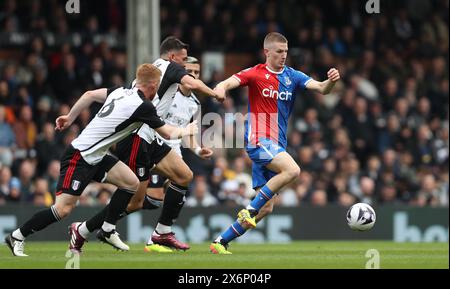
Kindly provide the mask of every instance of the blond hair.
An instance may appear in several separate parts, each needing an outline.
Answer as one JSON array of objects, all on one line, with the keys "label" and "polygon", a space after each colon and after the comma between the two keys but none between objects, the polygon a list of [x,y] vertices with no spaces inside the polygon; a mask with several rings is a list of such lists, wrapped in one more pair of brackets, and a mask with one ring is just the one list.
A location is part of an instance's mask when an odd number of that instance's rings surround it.
[{"label": "blond hair", "polygon": [[137,68],[136,73],[136,83],[139,84],[147,84],[152,81],[159,81],[159,80],[161,76],[161,71],[155,66],[151,64],[147,63],[143,64],[142,64]]},{"label": "blond hair", "polygon": [[264,40],[264,49],[270,48],[268,47],[271,46],[272,43],[279,42],[284,43],[288,43],[288,41],[286,37],[281,34],[277,32],[272,32],[268,34],[267,34]]}]

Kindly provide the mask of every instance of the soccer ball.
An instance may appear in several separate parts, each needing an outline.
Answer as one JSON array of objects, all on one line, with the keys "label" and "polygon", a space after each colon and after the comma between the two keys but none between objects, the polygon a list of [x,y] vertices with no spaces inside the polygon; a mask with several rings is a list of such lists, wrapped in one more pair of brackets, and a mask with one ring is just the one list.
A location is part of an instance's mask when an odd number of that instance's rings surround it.
[{"label": "soccer ball", "polygon": [[374,226],[376,219],[376,215],[374,209],[369,205],[365,203],[357,203],[352,205],[347,212],[347,222],[350,228],[354,230],[361,231],[366,231],[370,229]]}]

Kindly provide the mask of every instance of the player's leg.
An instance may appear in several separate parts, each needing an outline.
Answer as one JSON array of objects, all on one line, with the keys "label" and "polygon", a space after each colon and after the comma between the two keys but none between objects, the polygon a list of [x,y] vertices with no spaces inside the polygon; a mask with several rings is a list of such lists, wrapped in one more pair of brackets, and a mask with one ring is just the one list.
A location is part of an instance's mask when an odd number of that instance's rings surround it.
[{"label": "player's leg", "polygon": [[4,239],[14,256],[27,256],[23,253],[24,247],[24,242],[25,238],[34,233],[42,230],[48,226],[60,220],[70,214],[76,203],[80,195],[91,179],[94,171],[94,167],[86,163],[81,156],[79,151],[69,146],[64,153],[61,163],[60,175],[58,183],[55,204],[51,207],[38,212],[20,227],[14,231]]},{"label": "player's leg", "polygon": [[[147,189],[147,194],[143,203],[142,209],[151,210],[157,209],[163,207],[163,202],[165,195],[165,190],[167,189],[169,181],[166,177],[160,175],[152,172],[149,179],[149,185]],[[167,246],[156,244],[152,241],[153,234],[151,234],[143,250],[150,253],[152,252],[161,253],[171,253],[175,251],[173,249]]]},{"label": "player's leg", "polygon": [[[114,166],[112,159],[106,160],[104,164],[98,168],[101,171],[106,171],[106,182],[113,184],[118,187],[112,197],[109,204],[98,214],[87,221],[83,222],[73,223],[70,230],[72,240],[75,238],[81,246],[74,247],[73,251],[80,251],[82,245],[90,233],[97,229],[100,229],[97,235],[98,239],[113,246],[115,248],[121,250],[129,250],[129,247],[121,241],[115,227],[118,220],[123,217],[123,214],[130,200],[138,189],[139,181],[135,175],[124,163],[114,158]],[[106,157],[112,158],[110,155]]]},{"label": "player's leg", "polygon": [[150,175],[147,191],[143,204],[142,209],[151,210],[157,209],[162,207],[165,196],[165,192],[167,189],[170,181],[164,176],[158,174],[152,171]]},{"label": "player's leg", "polygon": [[270,201],[281,188],[294,181],[300,175],[300,168],[293,159],[287,152],[281,152],[272,159],[273,160],[264,167],[276,174],[269,179],[267,183],[261,188],[256,196],[246,208],[246,210],[241,211],[239,218],[245,228],[252,228],[256,226],[256,222],[255,218],[268,201]]},{"label": "player's leg", "polygon": [[[162,211],[156,227],[151,239],[155,243],[178,249],[185,250],[189,249],[189,245],[186,244],[179,241],[175,238],[171,227],[174,221],[177,219],[185,201],[185,196],[187,192],[189,183],[192,181],[193,173],[179,155],[174,150],[170,150],[157,164],[154,170],[158,173],[163,175],[170,179],[164,199]],[[163,147],[162,150],[166,150]]]},{"label": "player's leg", "polygon": [[256,224],[257,223],[258,223],[264,218],[268,215],[272,213],[274,205],[274,201],[277,196],[276,194],[271,200],[270,200],[263,206],[255,217]]},{"label": "player's leg", "polygon": [[260,213],[259,221],[272,210],[273,206],[272,202],[269,202],[280,189],[297,178],[300,172],[300,169],[291,156],[278,146],[274,146],[270,141],[266,141],[258,148],[248,151],[250,157],[254,162],[252,171],[254,187],[260,187],[259,191],[256,196],[247,207],[239,212],[237,220],[210,245],[211,252],[218,254],[225,254],[229,253],[227,247],[229,242],[242,235],[250,228],[256,227],[256,216]]},{"label": "player's leg", "polygon": [[74,196],[67,194],[61,194],[56,197],[56,200],[54,205],[47,209],[41,210],[19,228],[14,231],[5,238],[5,242],[11,250],[14,256],[22,257],[27,256],[24,252],[24,240],[30,235],[44,229],[48,226],[59,221],[68,215],[69,215],[78,200],[79,196]]},{"label": "player's leg", "polygon": [[[129,136],[117,144],[116,151],[118,158],[130,168],[138,178],[140,182],[137,191],[131,198],[130,203],[133,203],[131,208],[127,204],[127,209],[120,214],[119,219],[138,209],[138,205],[145,196],[145,191],[149,174],[149,170],[147,148],[148,144],[136,134],[134,134]],[[92,232],[101,228],[106,217],[110,205],[107,206],[91,218],[84,222],[81,222],[81,226],[79,226],[79,232],[85,239]],[[108,171],[115,163],[112,165],[108,165],[101,169],[99,171],[94,180],[101,182],[105,182],[112,183],[114,176],[110,175]]]}]

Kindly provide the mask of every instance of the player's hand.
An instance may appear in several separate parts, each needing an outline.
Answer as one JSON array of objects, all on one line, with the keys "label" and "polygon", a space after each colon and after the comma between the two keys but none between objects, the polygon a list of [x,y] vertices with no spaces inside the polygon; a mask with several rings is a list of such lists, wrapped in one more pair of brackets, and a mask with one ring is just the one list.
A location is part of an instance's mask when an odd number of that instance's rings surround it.
[{"label": "player's hand", "polygon": [[72,122],[70,120],[67,114],[62,116],[58,117],[55,122],[55,130],[61,131],[64,130],[70,126]]},{"label": "player's hand", "polygon": [[198,156],[201,157],[201,158],[206,160],[210,159],[213,154],[213,152],[210,148],[204,147],[199,151]]},{"label": "player's hand", "polygon": [[197,120],[194,120],[194,121],[187,125],[185,129],[185,135],[187,136],[192,135],[196,135],[198,133],[198,129]]},{"label": "player's hand", "polygon": [[334,68],[330,69],[327,73],[328,79],[333,82],[337,82],[340,78],[340,75],[338,70]]},{"label": "player's hand", "polygon": [[219,102],[223,102],[224,101],[226,97],[226,93],[225,89],[222,88],[218,86],[217,86],[213,89],[216,94],[216,97],[215,97]]}]

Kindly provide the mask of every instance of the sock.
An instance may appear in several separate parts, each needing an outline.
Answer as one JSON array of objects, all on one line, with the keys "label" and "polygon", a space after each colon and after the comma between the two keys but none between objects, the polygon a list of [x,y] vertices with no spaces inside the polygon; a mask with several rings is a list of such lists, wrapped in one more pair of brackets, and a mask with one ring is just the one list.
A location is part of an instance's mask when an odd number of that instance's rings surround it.
[{"label": "sock", "polygon": [[152,234],[150,234],[150,236],[146,244],[147,245],[152,245],[153,243],[152,238]]},{"label": "sock", "polygon": [[274,195],[274,193],[269,189],[267,185],[264,186],[264,187],[260,189],[259,193],[256,196],[246,208],[246,209],[251,210],[259,211]]},{"label": "sock", "polygon": [[98,213],[96,215],[85,222],[86,223],[86,227],[90,233],[96,230],[100,229],[106,217],[106,215],[109,209],[109,205],[108,205],[104,208]]},{"label": "sock", "polygon": [[171,231],[171,226],[164,225],[160,223],[158,223],[155,229],[156,233],[161,234],[166,234],[171,232],[172,230]]},{"label": "sock", "polygon": [[162,224],[167,226],[171,226],[178,217],[181,210],[184,204],[185,200],[185,195],[188,188],[173,183],[169,183],[163,204],[163,208],[158,222]]},{"label": "sock", "polygon": [[41,230],[45,228],[49,225],[56,222],[61,220],[60,216],[56,210],[55,206],[43,210],[37,213],[23,225],[20,227],[20,231],[24,239],[33,233]]},{"label": "sock", "polygon": [[87,239],[89,235],[90,232],[88,228],[87,227],[86,222],[84,222],[80,225],[79,225],[78,229],[78,233],[85,239]]},{"label": "sock", "polygon": [[[86,227],[89,232],[92,232],[101,228],[106,217],[107,212],[109,208],[109,205],[108,205],[96,215],[87,221],[84,223],[86,223]],[[119,215],[119,220],[128,215],[132,213],[125,211]]]},{"label": "sock", "polygon": [[16,239],[21,241],[25,240],[25,236],[23,236],[22,231],[21,233],[20,229],[16,229],[12,234],[12,237]]},{"label": "sock", "polygon": [[148,196],[147,195],[144,199],[143,206],[142,208],[148,210],[158,209],[159,208],[163,206],[163,200],[156,199]]},{"label": "sock", "polygon": [[219,242],[223,244],[228,244],[229,242],[242,235],[246,232],[246,229],[242,227],[240,223],[236,220],[229,228],[216,239],[216,242]]},{"label": "sock", "polygon": [[115,193],[114,193],[108,206],[108,207],[104,221],[110,224],[115,225],[120,218],[124,216],[121,214],[125,211],[131,198],[132,198],[135,192],[124,189],[117,189]]},{"label": "sock", "polygon": [[103,231],[107,232],[111,232],[111,231],[115,230],[116,227],[115,224],[111,224],[105,221],[102,226],[103,227],[101,227]]}]

